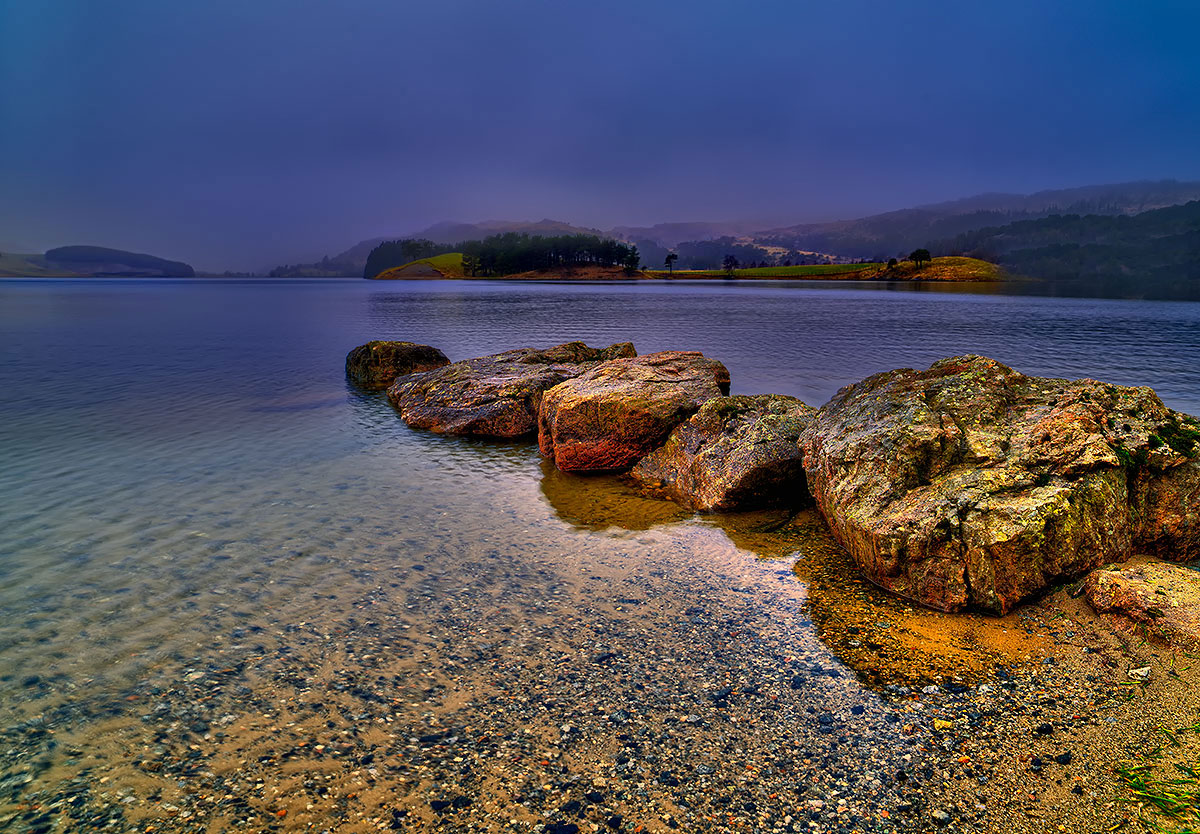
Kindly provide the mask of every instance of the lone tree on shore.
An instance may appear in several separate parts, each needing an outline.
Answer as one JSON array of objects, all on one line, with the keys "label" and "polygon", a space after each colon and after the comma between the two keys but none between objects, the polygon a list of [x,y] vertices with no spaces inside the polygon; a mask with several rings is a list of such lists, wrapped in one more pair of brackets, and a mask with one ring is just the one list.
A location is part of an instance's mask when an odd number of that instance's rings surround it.
[{"label": "lone tree on shore", "polygon": [[675,252],[671,252],[666,256],[665,260],[665,264],[669,271],[669,273],[673,274],[673,267],[674,263],[678,260],[678,256]]},{"label": "lone tree on shore", "polygon": [[723,260],[723,270],[732,278],[733,273],[739,266],[739,261],[733,254],[726,254]]},{"label": "lone tree on shore", "polygon": [[634,274],[640,265],[640,255],[637,246],[635,245],[630,247],[625,255],[623,262],[626,274]]},{"label": "lone tree on shore", "polygon": [[924,263],[931,262],[932,258],[930,251],[924,248],[920,248],[913,251],[909,256],[909,260],[913,261],[915,267],[919,268]]}]

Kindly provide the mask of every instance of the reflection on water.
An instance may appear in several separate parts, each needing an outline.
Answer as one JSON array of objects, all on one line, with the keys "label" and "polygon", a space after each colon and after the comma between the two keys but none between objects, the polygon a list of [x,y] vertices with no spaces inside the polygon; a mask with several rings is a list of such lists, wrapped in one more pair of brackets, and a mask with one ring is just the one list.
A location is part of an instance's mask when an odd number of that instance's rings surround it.
[{"label": "reflection on water", "polygon": [[[812,514],[695,517],[616,478],[567,476],[545,465],[533,444],[458,439],[407,430],[383,395],[349,389],[342,374],[345,352],[370,338],[404,338],[439,346],[453,358],[580,338],[597,345],[632,339],[640,350],[696,348],[727,362],[736,392],[780,391],[818,404],[846,383],[878,370],[966,351],[988,353],[1026,370],[1154,385],[1173,405],[1200,412],[1200,314],[1197,306],[718,286],[527,287],[431,282],[408,284],[55,281],[0,283],[0,825],[17,831],[72,830],[420,830],[438,820],[494,829],[537,823],[604,825],[616,815],[649,831],[766,825],[804,807],[804,783],[885,807],[900,789],[877,783],[907,749],[883,704],[842,663],[860,672],[909,651],[929,624],[847,575]],[[973,670],[929,660],[920,675],[969,677]]]},{"label": "reflection on water", "polygon": [[632,483],[621,476],[608,474],[580,475],[560,471],[547,458],[540,461],[541,476],[540,485],[543,496],[558,517],[569,524],[582,529],[602,532],[614,528],[627,531],[643,531],[659,526],[678,522],[689,517],[691,513],[670,502],[647,497]]},{"label": "reflection on water", "polygon": [[795,512],[780,509],[696,516],[670,502],[645,496],[631,480],[613,475],[583,476],[560,472],[543,459],[541,490],[559,518],[581,529],[616,534],[667,527],[674,536],[723,536],[738,551],[758,559],[785,560],[802,584],[796,593],[803,596],[818,639],[868,686],[878,687],[891,683],[923,684],[933,681],[963,684],[975,682],[995,668],[1030,661],[1044,653],[1045,641],[1027,636],[1016,613],[1002,619],[983,614],[947,615],[914,606],[875,587],[858,574],[849,555],[837,545],[820,516],[812,508]]}]

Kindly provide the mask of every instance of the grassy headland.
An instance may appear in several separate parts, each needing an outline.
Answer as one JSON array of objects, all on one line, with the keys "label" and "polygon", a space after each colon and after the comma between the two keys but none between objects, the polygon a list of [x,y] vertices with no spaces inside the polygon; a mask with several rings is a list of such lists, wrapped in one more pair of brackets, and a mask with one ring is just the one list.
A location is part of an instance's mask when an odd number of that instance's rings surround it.
[{"label": "grassy headland", "polygon": [[1011,276],[995,264],[974,258],[956,257],[940,257],[918,265],[910,261],[902,261],[892,266],[882,263],[806,265],[736,269],[731,272],[723,270],[676,270],[672,272],[657,270],[647,272],[647,277],[682,279],[705,278],[818,280],[979,282],[1008,280]]},{"label": "grassy headland", "polygon": [[423,278],[465,278],[463,263],[463,254],[458,252],[440,254],[432,257],[419,259],[397,267],[392,267],[374,276],[374,280],[385,280]]},{"label": "grassy headland", "polygon": [[1008,280],[1013,277],[996,264],[984,260],[967,257],[938,257],[918,266],[910,261],[902,261],[890,268],[884,264],[872,265],[876,268],[857,277],[868,280],[927,281],[997,281]]}]

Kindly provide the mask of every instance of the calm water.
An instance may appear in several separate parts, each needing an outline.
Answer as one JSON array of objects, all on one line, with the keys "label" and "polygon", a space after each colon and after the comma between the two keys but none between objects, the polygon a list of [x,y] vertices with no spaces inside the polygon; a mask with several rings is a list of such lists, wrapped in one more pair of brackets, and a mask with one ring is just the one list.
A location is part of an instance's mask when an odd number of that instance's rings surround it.
[{"label": "calm water", "polygon": [[[706,780],[765,742],[760,732],[737,737],[738,721],[768,721],[750,709],[718,733],[696,716],[715,688],[749,674],[785,680],[793,667],[837,672],[838,662],[812,630],[812,591],[773,556],[798,556],[793,542],[764,535],[757,519],[697,519],[628,491],[616,480],[567,478],[544,467],[533,444],[458,440],[409,431],[381,396],[348,389],[342,370],[347,350],[372,338],[403,339],[437,345],[452,359],[579,339],[596,346],[629,339],[641,351],[699,349],[730,367],[733,393],[779,392],[819,405],[843,385],[872,373],[968,352],[986,354],[1026,372],[1153,386],[1169,406],[1200,414],[1200,304],[867,291],[771,285],[514,285],[450,282],[148,281],[0,281],[0,724],[10,750],[0,763],[0,822],[37,831],[52,806],[56,825],[214,829],[234,825],[351,831],[426,825],[430,798],[491,791],[498,799],[450,809],[473,826],[544,819],[567,802],[571,779],[611,781],[614,737],[602,727],[642,720],[664,734],[654,748],[713,763]],[[861,737],[889,738],[879,701],[849,675],[827,674],[809,690],[781,689],[790,711],[816,704],[863,704]],[[700,801],[662,780],[619,801],[628,815],[688,820]],[[829,761],[861,762],[851,788],[867,795],[885,752],[862,752],[852,733]],[[416,740],[451,734],[474,745],[439,757]],[[564,764],[555,779],[531,771],[543,758]]]}]

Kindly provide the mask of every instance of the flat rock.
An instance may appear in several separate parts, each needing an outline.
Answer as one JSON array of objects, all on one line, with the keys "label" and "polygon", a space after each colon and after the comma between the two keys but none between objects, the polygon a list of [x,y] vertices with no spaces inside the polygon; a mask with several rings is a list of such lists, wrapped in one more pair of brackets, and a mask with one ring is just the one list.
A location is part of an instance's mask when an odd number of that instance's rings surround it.
[{"label": "flat rock", "polygon": [[387,341],[375,340],[355,348],[346,356],[346,374],[354,381],[363,387],[374,388],[385,388],[392,384],[397,377],[438,368],[449,364],[449,359],[437,348],[405,341]]},{"label": "flat rock", "polygon": [[1057,581],[1077,577],[1105,563],[1126,560],[1133,546],[1182,562],[1200,554],[1200,421],[1166,408],[1150,388],[1026,376],[980,355],[938,361],[926,371],[905,369],[879,374],[844,388],[819,411],[801,440],[809,488],[836,539],[851,553],[863,574],[884,588],[946,612],[972,606],[1003,613]]},{"label": "flat rock", "polygon": [[1187,647],[1200,647],[1200,569],[1159,562],[1153,562],[1121,569],[1114,566],[1093,571],[1085,581],[1085,597],[1096,611],[1121,615],[1150,627],[1170,643]]},{"label": "flat rock", "polygon": [[680,504],[703,512],[761,508],[782,505],[799,506],[810,503],[798,438],[811,421],[816,410],[797,399],[781,395],[737,396],[713,398],[703,404],[698,412],[677,427],[663,445],[636,463],[630,474],[645,486],[662,492]]},{"label": "flat rock", "polygon": [[672,430],[712,398],[729,394],[730,376],[724,364],[693,351],[668,351],[606,362],[549,390],[543,399],[538,421],[539,443],[542,453],[553,460],[558,468],[565,471],[622,471],[665,442]]},{"label": "flat rock", "polygon": [[398,378],[386,393],[408,425],[441,433],[511,438],[532,434],[537,428],[537,417],[543,394],[549,389],[606,361],[636,355],[632,343],[620,343],[604,348],[591,348],[579,341],[544,349],[525,348],[449,364],[439,368]]}]

